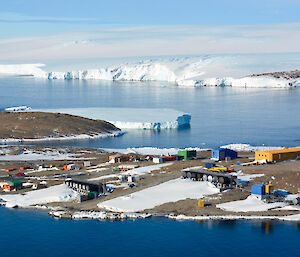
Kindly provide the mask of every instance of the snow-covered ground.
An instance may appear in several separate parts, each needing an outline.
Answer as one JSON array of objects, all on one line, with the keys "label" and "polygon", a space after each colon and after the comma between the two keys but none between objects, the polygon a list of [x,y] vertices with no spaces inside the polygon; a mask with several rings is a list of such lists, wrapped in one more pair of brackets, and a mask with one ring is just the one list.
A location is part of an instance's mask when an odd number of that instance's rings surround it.
[{"label": "snow-covered ground", "polygon": [[119,176],[116,174],[108,174],[110,175],[105,175],[89,179],[87,180],[90,181],[98,181],[112,178],[116,178]]},{"label": "snow-covered ground", "polygon": [[[177,84],[179,86],[189,87],[210,86],[254,87],[267,87],[271,88],[300,86],[300,79],[279,79],[269,76],[252,77],[248,74],[274,71],[273,64],[267,63],[265,67],[261,67],[262,62],[259,62],[260,56],[256,60],[253,56],[239,55],[229,55],[225,56],[211,55],[202,55],[204,56],[186,57],[165,57],[146,59],[142,61],[109,67],[96,69],[89,69],[70,71],[44,71],[45,65],[39,64],[0,65],[0,73],[22,75],[31,75],[38,78],[55,79],[92,79],[107,80],[130,81],[165,81]],[[291,67],[282,65],[280,69],[292,68]],[[276,61],[276,56],[272,58]],[[248,69],[244,66],[248,65]],[[292,67],[294,69],[299,67]]]},{"label": "snow-covered ground", "polygon": [[51,202],[62,202],[71,201],[77,199],[78,193],[71,189],[65,184],[60,185],[54,186],[44,189],[32,191],[28,192],[24,194],[12,194],[0,195],[0,198],[5,201],[6,201],[5,206],[10,208],[17,207],[29,207],[34,205],[50,203]]},{"label": "snow-covered ground", "polygon": [[81,158],[80,155],[77,155],[64,152],[54,149],[45,149],[42,151],[35,151],[27,149],[24,149],[24,150],[17,154],[13,155],[12,154],[0,155],[0,161],[27,161],[48,160],[72,160],[76,159],[78,160],[82,159],[82,160],[87,158]]},{"label": "snow-covered ground", "polygon": [[201,182],[189,180],[184,180],[179,178],[179,179],[170,180],[170,181],[133,193],[129,195],[119,197],[106,201],[99,203],[97,207],[102,208],[112,211],[121,212],[135,212],[142,211],[146,209],[150,209],[162,204],[182,200],[189,198],[194,199],[202,198],[204,195],[208,195],[217,193],[220,191],[215,186],[210,183],[206,182]]},{"label": "snow-covered ground", "polygon": [[230,173],[233,175],[236,175],[237,176],[239,180],[245,181],[249,181],[254,179],[255,178],[262,177],[266,175],[264,174],[244,174],[242,171],[242,170],[239,171]]},{"label": "snow-covered ground", "polygon": [[173,164],[172,162],[168,162],[168,163],[159,164],[136,168],[125,172],[122,172],[122,174],[129,175],[142,175],[149,174],[153,171],[161,169],[161,168],[169,166]]},{"label": "snow-covered ground", "polygon": [[191,116],[185,113],[171,109],[161,109],[139,108],[70,108],[66,109],[35,109],[32,111],[37,111],[57,113],[56,112],[71,114],[92,119],[104,120],[109,122],[113,124],[117,127],[121,129],[167,129],[178,128],[190,125]]},{"label": "snow-covered ground", "polygon": [[236,151],[252,152],[259,151],[269,150],[280,149],[284,147],[272,146],[253,146],[249,144],[227,144],[229,145],[225,145],[221,146],[221,148],[225,148],[230,149]]},{"label": "snow-covered ground", "polygon": [[255,212],[266,211],[273,208],[284,207],[286,204],[282,202],[271,203],[267,203],[257,197],[253,195],[248,196],[245,200],[234,201],[220,204],[216,205],[216,207],[226,211],[237,212]]},{"label": "snow-covered ground", "polygon": [[125,172],[112,174],[105,175],[98,177],[89,179],[89,181],[95,181],[108,179],[113,178],[117,178],[121,175],[126,175],[139,176],[147,174],[149,174],[153,171],[160,170],[161,168],[169,166],[173,164],[172,162],[168,162],[170,163],[159,164],[136,168]]},{"label": "snow-covered ground", "polygon": [[64,141],[83,140],[90,140],[95,139],[112,137],[116,137],[120,136],[124,134],[124,132],[120,131],[113,131],[110,133],[99,133],[87,134],[73,135],[58,137],[51,137],[35,138],[31,139],[31,138],[22,139],[8,138],[4,139],[0,139],[0,144],[23,143],[26,142],[38,143],[39,142],[58,141]]},{"label": "snow-covered ground", "polygon": [[167,154],[171,155],[175,155],[177,154],[179,150],[189,150],[204,151],[209,149],[204,149],[196,147],[192,148],[192,147],[182,149],[178,148],[166,148],[146,147],[142,147],[138,148],[132,147],[133,148],[119,149],[113,149],[103,148],[104,151],[111,152],[116,152],[124,154],[134,153],[144,155],[167,155]]}]

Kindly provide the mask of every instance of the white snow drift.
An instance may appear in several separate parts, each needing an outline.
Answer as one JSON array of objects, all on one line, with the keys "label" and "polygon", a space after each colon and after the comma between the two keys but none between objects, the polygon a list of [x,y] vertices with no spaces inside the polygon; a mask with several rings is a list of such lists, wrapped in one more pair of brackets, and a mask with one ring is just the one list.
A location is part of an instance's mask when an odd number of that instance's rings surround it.
[{"label": "white snow drift", "polygon": [[48,160],[73,160],[77,159],[78,160],[82,160],[87,159],[81,157],[77,154],[73,154],[64,152],[54,149],[45,149],[42,151],[35,151],[27,149],[25,149],[17,154],[13,154],[9,152],[11,151],[5,152],[1,155],[0,156],[0,161],[27,161]]},{"label": "white snow drift", "polygon": [[176,148],[167,148],[147,147],[131,147],[133,148],[119,149],[113,149],[103,148],[104,151],[111,152],[116,152],[125,154],[134,153],[144,155],[175,155],[177,154],[179,150],[188,150],[205,151],[209,149],[204,149],[196,147],[182,148],[184,149]]},{"label": "white snow drift", "polygon": [[17,207],[29,207],[34,205],[50,203],[51,202],[62,202],[71,201],[77,199],[78,193],[71,189],[65,184],[54,186],[44,189],[33,191],[28,192],[24,194],[14,194],[0,195],[0,198],[6,202],[5,206],[10,208]]},{"label": "white snow drift", "polygon": [[266,211],[273,208],[282,207],[286,205],[285,203],[281,202],[271,203],[267,203],[257,197],[253,195],[248,196],[245,200],[234,201],[220,204],[216,205],[216,207],[226,211],[237,212],[255,212]]},{"label": "white snow drift", "polygon": [[31,142],[35,143],[40,142],[59,141],[63,141],[84,140],[89,140],[98,139],[103,138],[101,139],[112,137],[116,137],[120,136],[124,134],[124,132],[120,131],[112,131],[109,133],[97,133],[74,135],[51,137],[31,138],[20,139],[10,138],[0,139],[0,144],[22,143],[27,142]]},{"label": "white snow drift", "polygon": [[227,144],[229,145],[225,145],[221,146],[221,148],[225,148],[230,149],[236,151],[253,152],[258,151],[262,151],[269,150],[280,149],[284,147],[272,146],[253,146],[249,144]]},{"label": "white snow drift", "polygon": [[129,195],[119,197],[106,201],[99,203],[97,207],[102,208],[112,211],[121,212],[135,212],[142,211],[146,209],[150,209],[162,204],[170,202],[174,202],[188,198],[195,199],[201,198],[205,195],[214,194],[220,191],[213,184],[206,182],[197,182],[189,180],[178,179],[174,179],[156,186],[152,187],[133,193]]},{"label": "white snow drift", "polygon": [[162,109],[140,108],[69,108],[65,109],[36,109],[32,111],[52,112],[56,113],[57,112],[70,114],[84,117],[92,119],[98,119],[105,120],[113,124],[117,127],[121,129],[169,129],[178,128],[190,125],[191,116],[182,112],[171,109]]}]

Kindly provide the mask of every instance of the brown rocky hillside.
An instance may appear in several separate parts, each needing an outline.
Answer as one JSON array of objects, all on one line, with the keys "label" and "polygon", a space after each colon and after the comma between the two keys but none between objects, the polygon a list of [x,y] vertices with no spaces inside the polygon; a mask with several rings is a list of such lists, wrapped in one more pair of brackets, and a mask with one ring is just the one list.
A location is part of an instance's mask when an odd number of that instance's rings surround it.
[{"label": "brown rocky hillside", "polygon": [[83,134],[110,133],[120,131],[120,130],[110,123],[100,120],[94,120],[72,115],[56,113],[30,112],[0,112],[0,138],[33,139],[47,137],[58,137]]}]

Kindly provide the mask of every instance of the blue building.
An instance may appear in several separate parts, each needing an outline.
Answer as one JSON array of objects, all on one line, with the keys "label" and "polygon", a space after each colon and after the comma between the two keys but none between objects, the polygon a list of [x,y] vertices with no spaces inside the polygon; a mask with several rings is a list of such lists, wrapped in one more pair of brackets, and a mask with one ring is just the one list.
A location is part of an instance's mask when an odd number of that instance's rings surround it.
[{"label": "blue building", "polygon": [[211,156],[211,158],[219,161],[224,160],[228,157],[231,159],[233,159],[237,158],[238,155],[237,152],[226,148],[218,148],[216,149],[212,149]]},{"label": "blue building", "polygon": [[256,185],[252,185],[251,188],[251,192],[253,195],[264,196],[266,194],[265,189],[265,185],[263,184],[260,184]]}]

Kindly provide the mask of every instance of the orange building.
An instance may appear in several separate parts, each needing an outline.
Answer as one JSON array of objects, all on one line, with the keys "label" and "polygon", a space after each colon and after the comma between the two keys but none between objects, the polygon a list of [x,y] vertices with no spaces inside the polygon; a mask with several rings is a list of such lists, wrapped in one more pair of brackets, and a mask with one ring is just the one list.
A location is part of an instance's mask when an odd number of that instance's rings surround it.
[{"label": "orange building", "polygon": [[269,162],[281,161],[285,160],[294,159],[300,158],[300,147],[296,147],[292,148],[287,148],[272,150],[259,151],[255,152],[255,160],[258,161],[265,160]]}]

